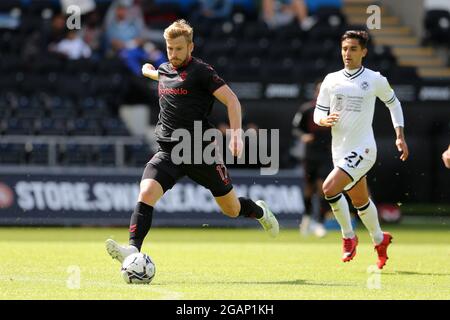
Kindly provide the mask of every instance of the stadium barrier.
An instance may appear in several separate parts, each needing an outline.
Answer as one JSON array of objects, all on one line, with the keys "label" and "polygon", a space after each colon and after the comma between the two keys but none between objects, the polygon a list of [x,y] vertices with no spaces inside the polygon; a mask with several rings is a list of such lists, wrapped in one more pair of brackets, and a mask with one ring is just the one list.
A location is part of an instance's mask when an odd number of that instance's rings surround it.
[{"label": "stadium barrier", "polygon": [[[92,226],[127,226],[137,200],[142,169],[121,168],[32,167],[2,166],[0,170],[0,225]],[[157,203],[154,218],[154,226],[186,227],[243,227],[258,226],[250,219],[231,219],[221,214],[218,207],[209,191],[185,177]],[[281,170],[276,176],[259,176],[259,170],[230,170],[233,184],[239,196],[265,200],[277,215],[281,226],[297,226],[304,211],[304,204],[302,188],[303,179],[301,170]]]},{"label": "stadium barrier", "polygon": [[35,135],[2,135],[0,138],[0,144],[25,144],[23,145],[32,144],[43,144],[48,146],[47,164],[50,166],[54,166],[58,165],[58,148],[67,145],[76,145],[95,146],[110,145],[114,146],[114,164],[122,168],[125,164],[125,146],[133,146],[131,145],[142,146],[145,142],[142,137],[128,136],[57,136]]}]

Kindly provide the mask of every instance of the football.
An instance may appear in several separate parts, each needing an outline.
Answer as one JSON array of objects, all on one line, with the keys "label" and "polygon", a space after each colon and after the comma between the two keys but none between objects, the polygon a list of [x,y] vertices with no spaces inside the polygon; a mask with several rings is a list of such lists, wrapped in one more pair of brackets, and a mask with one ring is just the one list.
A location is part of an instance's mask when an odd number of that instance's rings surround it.
[{"label": "football", "polygon": [[155,275],[156,270],[155,265],[152,260],[147,254],[143,253],[134,253],[125,258],[122,264],[121,268],[121,272],[122,276],[126,283],[131,284],[149,284],[153,279]]}]

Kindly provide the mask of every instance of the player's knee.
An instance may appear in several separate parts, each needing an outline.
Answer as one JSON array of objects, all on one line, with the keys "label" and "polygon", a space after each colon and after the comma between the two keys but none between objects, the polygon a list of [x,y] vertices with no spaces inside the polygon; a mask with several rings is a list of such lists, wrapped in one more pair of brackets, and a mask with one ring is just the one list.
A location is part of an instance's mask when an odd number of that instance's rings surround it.
[{"label": "player's knee", "polygon": [[325,181],[322,185],[322,190],[325,197],[331,197],[336,195],[336,194],[340,192],[337,190],[335,190],[333,183],[330,181]]},{"label": "player's knee", "polygon": [[141,183],[140,188],[139,199],[142,200],[147,203],[156,203],[157,200],[163,195],[163,191],[161,186],[155,181],[146,181]]}]

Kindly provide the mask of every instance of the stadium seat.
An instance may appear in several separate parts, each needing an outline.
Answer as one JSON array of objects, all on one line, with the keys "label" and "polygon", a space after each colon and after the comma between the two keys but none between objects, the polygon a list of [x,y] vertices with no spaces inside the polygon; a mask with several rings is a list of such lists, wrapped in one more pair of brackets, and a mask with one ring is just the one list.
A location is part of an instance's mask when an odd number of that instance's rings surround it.
[{"label": "stadium seat", "polygon": [[100,166],[114,166],[116,163],[116,156],[115,145],[109,144],[105,145],[94,146],[94,152],[96,155],[96,164]]},{"label": "stadium seat", "polygon": [[4,143],[0,143],[0,163],[3,164],[17,165],[26,163],[26,160],[25,145],[23,144],[8,143],[8,144]]},{"label": "stadium seat", "polygon": [[20,8],[22,0],[3,0],[1,1],[0,2],[0,12],[4,12],[8,13],[9,12],[14,8]]},{"label": "stadium seat", "polygon": [[239,33],[241,36],[241,41],[242,39],[249,40],[258,40],[265,37],[270,38],[276,33],[272,30],[268,28],[268,27],[265,23],[261,22],[251,22],[249,23],[244,24],[240,27],[242,28]]},{"label": "stadium seat", "polygon": [[[0,119],[4,119],[8,118],[12,114],[12,110],[7,102],[6,98],[2,95],[0,95]],[[0,127],[0,131],[1,133],[1,129]]]},{"label": "stadium seat", "polygon": [[78,119],[69,120],[68,124],[69,130],[70,135],[77,136],[95,136],[102,135],[102,131],[97,120],[96,119],[92,119],[76,118]]},{"label": "stadium seat", "polygon": [[271,38],[272,39],[291,41],[293,39],[298,39],[303,40],[307,37],[307,33],[302,31],[302,30],[297,23],[291,23],[293,24],[286,25],[281,27],[277,29],[276,30]]},{"label": "stadium seat", "polygon": [[303,48],[300,52],[302,61],[305,62],[309,61],[313,61],[318,58],[328,58],[332,56],[334,50],[336,52],[340,52],[341,51],[337,48],[331,49],[333,48],[327,48],[327,46],[325,46],[323,42],[314,42],[308,41],[303,47]]},{"label": "stadium seat", "polygon": [[234,61],[238,61],[242,59],[247,59],[250,57],[258,56],[259,57],[264,56],[267,52],[266,48],[264,48],[258,40],[249,40],[243,43],[242,43],[238,46],[236,48],[234,56]]},{"label": "stadium seat", "polygon": [[14,110],[14,116],[20,118],[31,118],[38,119],[44,116],[45,112],[44,107],[43,109],[36,97],[31,96],[27,95],[19,95],[18,98],[18,102],[17,106]]},{"label": "stadium seat", "polygon": [[137,167],[141,167],[150,160],[153,155],[149,148],[147,144],[144,144],[140,145],[127,145],[125,148],[125,158],[126,164],[132,166]]},{"label": "stadium seat", "polygon": [[99,97],[89,96],[83,96],[79,101],[80,110],[83,118],[91,118],[98,119],[104,117],[109,116],[109,111],[105,100]]},{"label": "stadium seat", "polygon": [[89,92],[91,88],[88,83],[84,83],[77,77],[73,75],[66,74],[59,76],[57,84],[57,93],[66,97],[69,97],[75,100]]},{"label": "stadium seat", "polygon": [[[19,50],[22,44],[23,44],[24,38],[23,34],[16,30],[4,29],[0,29],[0,46],[2,49],[1,53],[5,56],[10,55],[14,56]],[[0,66],[3,66],[4,63],[0,63]]]},{"label": "stadium seat", "polygon": [[294,74],[293,69],[294,65],[294,60],[290,58],[283,58],[275,64],[269,62],[272,60],[265,60],[262,64],[261,78],[266,82],[285,83],[290,83],[295,82]]},{"label": "stadium seat", "polygon": [[233,3],[232,16],[234,16],[237,14],[243,14],[245,18],[245,21],[256,21],[258,17],[258,12],[255,1],[251,0],[234,0]]},{"label": "stadium seat", "polygon": [[34,144],[30,144],[28,149],[26,146],[26,148],[28,152],[28,163],[35,165],[47,165],[49,162],[49,145],[47,144],[42,144],[36,143]]},{"label": "stadium seat", "polygon": [[209,42],[208,42],[203,49],[202,56],[202,57],[206,62],[210,62],[210,59],[220,55],[226,55],[226,56],[230,55],[234,52],[236,45],[235,41],[231,41],[216,40]]},{"label": "stadium seat", "polygon": [[17,91],[19,90],[19,86],[14,80],[15,74],[11,74],[3,73],[5,74],[0,74],[0,88],[2,88],[2,91]]},{"label": "stadium seat", "polygon": [[130,133],[125,125],[120,119],[116,118],[108,118],[106,119],[102,119],[101,121],[101,125],[103,129],[104,134],[108,136],[128,136],[131,134]]},{"label": "stadium seat", "polygon": [[66,165],[73,166],[83,166],[88,165],[92,163],[92,155],[93,153],[92,146],[88,145],[71,144],[59,145],[59,162]]},{"label": "stadium seat", "polygon": [[57,73],[64,71],[64,67],[66,59],[60,55],[52,53],[46,53],[35,57],[30,63],[31,69],[34,72],[41,74],[53,72]]},{"label": "stadium seat", "polygon": [[81,58],[82,59],[72,60],[68,60],[65,66],[66,73],[67,72],[71,74],[85,73],[90,74],[96,71],[97,67],[96,63],[92,60],[91,59]]},{"label": "stadium seat", "polygon": [[[318,60],[312,61],[305,60],[304,62],[298,63],[294,66],[294,76],[298,82],[313,82],[318,79],[322,79],[325,77],[326,73],[327,64],[327,60],[320,58]],[[340,64],[340,67],[331,71],[334,72],[342,68],[342,64]]]},{"label": "stadium seat", "polygon": [[343,27],[347,24],[347,20],[345,16],[342,12],[340,7],[336,6],[330,6],[326,5],[318,8],[314,15],[317,19],[318,24],[323,24],[334,27]]},{"label": "stadium seat", "polygon": [[64,118],[45,118],[38,121],[37,132],[41,135],[53,135],[64,136],[68,135],[67,122],[68,121]]},{"label": "stadium seat", "polygon": [[38,91],[42,91],[47,92],[52,91],[53,87],[51,82],[47,81],[47,76],[36,73],[25,73],[24,75],[24,79],[20,84],[21,91],[28,95],[32,95],[34,92]]},{"label": "stadium seat", "polygon": [[10,72],[12,73],[16,73],[21,69],[23,64],[22,59],[18,56],[12,53],[7,55],[2,55],[0,62],[0,70],[4,73]]},{"label": "stadium seat", "polygon": [[425,41],[440,45],[450,45],[450,12],[446,10],[439,10],[435,9],[426,11],[424,21],[425,31],[426,29]]},{"label": "stadium seat", "polygon": [[106,75],[102,74],[94,77],[91,82],[90,93],[97,95],[112,93],[119,94],[124,91],[124,84],[123,86],[124,78],[121,73],[113,73],[115,74]]},{"label": "stadium seat", "polygon": [[309,31],[308,38],[308,42],[319,44],[326,40],[331,40],[337,47],[340,43],[339,41],[341,37],[345,30],[340,26],[331,26],[327,24],[317,24]]},{"label": "stadium seat", "polygon": [[67,97],[59,96],[60,95],[49,96],[48,106],[50,117],[55,118],[74,118],[78,115],[78,111],[75,104],[73,100]]},{"label": "stadium seat", "polygon": [[230,73],[228,76],[231,81],[240,82],[245,82],[258,81],[255,79],[260,79],[261,73],[261,59],[256,56],[248,58],[240,57],[236,57],[233,64],[230,67]]},{"label": "stadium seat", "polygon": [[293,57],[295,53],[290,48],[289,44],[282,42],[275,41],[275,42],[270,45],[267,51],[267,53],[266,57],[271,58],[272,62],[278,60],[283,57]]},{"label": "stadium seat", "polygon": [[106,75],[104,74],[117,73],[123,73],[127,72],[127,69],[124,64],[122,60],[118,58],[107,58],[99,60],[98,65],[97,64],[99,74]]},{"label": "stadium seat", "polygon": [[21,17],[21,24],[19,29],[20,29],[21,34],[25,35],[29,35],[34,32],[41,29],[41,28],[43,24],[43,20],[40,13],[38,14],[28,13],[24,12]]},{"label": "stadium seat", "polygon": [[26,118],[10,118],[8,119],[7,119],[5,124],[4,133],[10,135],[30,135],[34,134],[34,119]]}]

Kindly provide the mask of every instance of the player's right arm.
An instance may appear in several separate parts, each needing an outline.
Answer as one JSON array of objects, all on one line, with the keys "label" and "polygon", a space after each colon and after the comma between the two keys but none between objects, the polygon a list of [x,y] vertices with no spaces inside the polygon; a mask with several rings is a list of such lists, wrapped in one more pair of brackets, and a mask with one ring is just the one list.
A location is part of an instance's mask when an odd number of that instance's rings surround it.
[{"label": "player's right arm", "polygon": [[329,114],[330,108],[330,94],[328,88],[328,82],[327,84],[328,75],[324,80],[321,86],[314,111],[314,121],[317,125],[322,126],[331,127],[335,125],[339,119],[339,113],[333,113]]},{"label": "player's right arm", "polygon": [[143,65],[142,70],[142,74],[146,77],[156,81],[160,80],[159,79],[159,75],[158,70],[156,70],[152,64],[147,63]]}]

